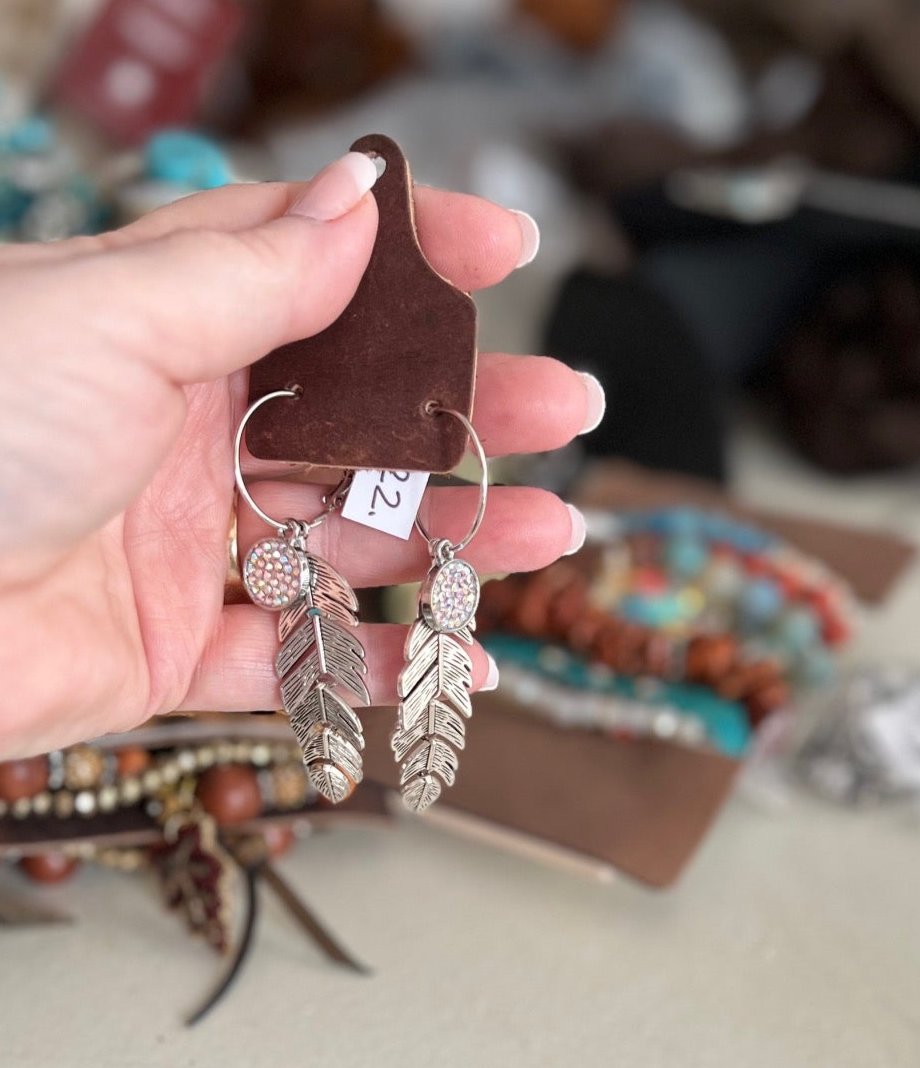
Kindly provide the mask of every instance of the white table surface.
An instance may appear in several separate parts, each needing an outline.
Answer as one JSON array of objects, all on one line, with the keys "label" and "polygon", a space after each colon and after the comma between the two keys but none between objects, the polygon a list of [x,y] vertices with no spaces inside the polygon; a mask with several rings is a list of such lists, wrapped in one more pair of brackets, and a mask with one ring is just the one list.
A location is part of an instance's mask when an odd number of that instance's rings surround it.
[{"label": "white table surface", "polygon": [[91,869],[66,886],[41,892],[79,917],[72,926],[4,931],[0,991],[0,1063],[18,1068],[188,1068],[316,1065],[466,1068],[592,1065],[886,1068],[915,1068],[920,1061],[919,825],[890,812],[854,816],[799,798],[791,811],[769,816],[737,800],[729,807],[681,885],[669,894],[648,892],[620,879],[605,886],[417,824],[393,830],[357,828],[315,837],[284,860],[282,868],[351,947],[377,970],[373,978],[358,977],[324,963],[268,898],[252,960],[226,1002],[196,1031],[183,1031],[179,1018],[205,991],[217,968],[209,950],[186,938],[140,879]]}]

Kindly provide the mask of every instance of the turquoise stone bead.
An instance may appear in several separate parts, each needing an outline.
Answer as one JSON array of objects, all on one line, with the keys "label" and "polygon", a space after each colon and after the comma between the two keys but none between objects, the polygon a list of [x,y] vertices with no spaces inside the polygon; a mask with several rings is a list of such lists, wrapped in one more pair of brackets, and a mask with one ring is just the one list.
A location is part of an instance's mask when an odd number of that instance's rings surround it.
[{"label": "turquoise stone bead", "polygon": [[231,183],[233,178],[226,156],[216,144],[203,136],[187,131],[173,130],[160,132],[148,142],[145,151],[145,167],[148,178],[198,190],[212,189]]},{"label": "turquoise stone bead", "polygon": [[705,544],[694,536],[686,535],[679,535],[669,539],[665,552],[666,561],[669,571],[674,575],[683,579],[690,579],[699,575],[708,562],[709,554]]},{"label": "turquoise stone bead", "polygon": [[801,657],[797,673],[808,686],[819,686],[824,685],[831,681],[835,674],[835,666],[833,657],[824,646],[816,645],[804,651]]},{"label": "turquoise stone bead", "polygon": [[776,583],[768,579],[754,579],[742,590],[740,598],[740,609],[744,620],[751,623],[764,624],[773,621],[779,614],[783,605],[783,598],[781,590]]},{"label": "turquoise stone bead", "polygon": [[55,144],[55,133],[53,125],[48,119],[38,116],[32,116],[22,121],[11,130],[8,136],[6,146],[11,152],[19,154],[35,154],[48,152]]},{"label": "turquoise stone bead", "polygon": [[819,624],[814,614],[805,607],[796,607],[787,612],[779,623],[778,636],[785,647],[791,652],[797,652],[817,642],[819,635]]}]

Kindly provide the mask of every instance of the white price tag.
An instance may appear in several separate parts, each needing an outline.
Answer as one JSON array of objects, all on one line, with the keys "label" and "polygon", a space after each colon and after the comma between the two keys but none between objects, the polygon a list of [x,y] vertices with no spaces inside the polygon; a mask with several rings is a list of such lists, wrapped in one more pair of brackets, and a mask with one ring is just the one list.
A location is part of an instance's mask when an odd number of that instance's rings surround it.
[{"label": "white price tag", "polygon": [[376,470],[361,470],[355,474],[342,511],[343,517],[357,523],[389,534],[404,540],[409,539],[429,478],[428,472]]}]

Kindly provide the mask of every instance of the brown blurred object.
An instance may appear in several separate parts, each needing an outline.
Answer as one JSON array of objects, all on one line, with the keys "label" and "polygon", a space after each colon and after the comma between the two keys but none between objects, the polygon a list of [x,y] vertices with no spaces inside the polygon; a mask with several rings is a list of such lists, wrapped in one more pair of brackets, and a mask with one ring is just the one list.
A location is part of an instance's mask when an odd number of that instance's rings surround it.
[{"label": "brown blurred object", "polygon": [[881,86],[877,77],[861,59],[850,54],[834,58],[826,67],[824,88],[811,111],[797,125],[785,130],[757,132],[743,144],[725,151],[703,150],[671,126],[630,118],[616,120],[573,142],[569,149],[573,175],[580,186],[600,196],[615,195],[658,182],[677,168],[707,165],[743,166],[769,163],[781,157],[801,157],[823,169],[861,176],[886,176],[898,171],[920,146],[920,136],[911,117]]},{"label": "brown blurred object", "polygon": [[247,124],[319,111],[365,91],[411,63],[411,52],[408,42],[383,16],[374,0],[260,0],[249,3],[250,23],[240,55],[248,96],[244,114],[233,117],[238,122]]},{"label": "brown blurred object", "polygon": [[596,49],[607,40],[613,28],[627,5],[627,0],[518,0],[518,7],[521,12],[537,20],[566,44],[578,50],[589,51]]},{"label": "brown blurred object", "polygon": [[28,758],[4,762],[0,762],[0,799],[9,803],[35,796],[47,787],[49,776],[48,759],[44,756]]},{"label": "brown blurred object", "polygon": [[920,45],[920,10],[913,0],[760,0],[684,0],[686,6],[715,21],[733,41],[774,37],[778,47],[793,45],[815,56],[831,58],[851,51],[864,58],[886,90],[908,110],[915,121],[920,121],[920,68],[916,62]]},{"label": "brown blurred object", "polygon": [[149,752],[139,747],[128,747],[117,751],[116,755],[118,772],[122,776],[135,776],[140,774],[148,768],[151,762]]},{"label": "brown blurred object", "polygon": [[289,851],[296,842],[297,838],[294,830],[289,824],[277,823],[268,823],[260,830],[268,855],[273,858],[279,858]]},{"label": "brown blurred object", "polygon": [[79,868],[79,860],[60,852],[47,852],[23,857],[19,862],[20,869],[32,880],[36,882],[52,884],[67,880]]},{"label": "brown blurred object", "polygon": [[262,810],[262,798],[256,773],[248,766],[229,764],[210,768],[202,774],[197,787],[197,796],[203,809],[216,820],[219,825],[224,826],[242,823],[255,819]]},{"label": "brown blurred object", "polygon": [[889,263],[857,273],[828,285],[779,351],[777,358],[778,388],[774,402],[796,443],[811,460],[836,473],[847,474],[906,467],[920,461],[920,274],[908,264]]},{"label": "brown blurred object", "polygon": [[[616,674],[664,679],[674,678],[674,657],[672,641],[658,629],[626,620],[597,606],[590,595],[591,577],[597,570],[599,554],[589,548],[570,560],[563,560],[533,574],[515,575],[484,585],[479,614],[480,634],[495,630],[557,643],[595,663],[602,664]],[[751,659],[741,645],[729,634],[695,634],[687,642],[682,678],[691,683],[705,685],[727,700],[741,702],[755,727],[771,712],[788,703],[789,688],[780,665],[769,659]]]},{"label": "brown blurred object", "polygon": [[584,508],[637,509],[683,504],[716,509],[740,519],[751,521],[783,538],[798,549],[820,560],[849,583],[856,595],[866,603],[881,603],[890,593],[916,553],[912,544],[885,530],[847,526],[837,523],[751,508],[730,497],[712,483],[687,476],[656,473],[626,462],[604,461],[593,465],[578,485],[573,496],[573,502]]},{"label": "brown blurred object", "polygon": [[57,32],[60,20],[59,14],[60,0],[3,0],[0,10],[0,76],[34,92],[43,80],[56,53],[59,42]]}]

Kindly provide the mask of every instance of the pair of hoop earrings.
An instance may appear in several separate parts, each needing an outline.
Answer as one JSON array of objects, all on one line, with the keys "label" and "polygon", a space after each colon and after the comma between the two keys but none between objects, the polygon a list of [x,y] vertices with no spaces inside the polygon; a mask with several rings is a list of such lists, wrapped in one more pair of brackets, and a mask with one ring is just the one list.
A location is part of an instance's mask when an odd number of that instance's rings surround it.
[{"label": "pair of hoop earrings", "polygon": [[[332,804],[346,799],[363,778],[364,731],[354,705],[368,705],[371,699],[365,681],[367,669],[365,649],[356,635],[358,602],[350,583],[324,560],[308,550],[309,534],[342,506],[352,477],[348,475],[323,498],[323,511],[312,520],[276,520],[259,507],[246,486],[241,467],[241,448],[248,421],[261,406],[274,399],[298,397],[299,388],[271,392],[249,406],[235,436],[235,478],[240,497],[276,533],[253,544],[242,566],[242,580],[253,603],[265,609],[280,612],[278,631],[280,649],[274,661],[284,708],[303,751],[303,760],[312,785]],[[480,592],[479,579],[471,565],[458,557],[477,534],[485,514],[488,492],[488,471],[483,447],[469,419],[458,411],[431,406],[429,414],[450,416],[460,421],[468,433],[481,468],[479,504],[468,533],[458,542],[432,537],[418,518],[414,525],[428,545],[432,563],[419,593],[417,617],[406,639],[403,668],[398,679],[399,711],[391,745],[401,769],[400,788],[405,803],[412,811],[422,811],[438,799],[444,786],[453,786],[458,768],[458,753],[465,745],[465,720],[471,716],[472,661],[463,645],[471,645]]]}]

